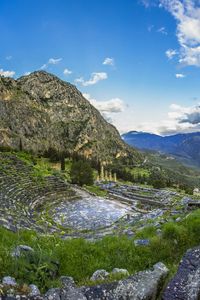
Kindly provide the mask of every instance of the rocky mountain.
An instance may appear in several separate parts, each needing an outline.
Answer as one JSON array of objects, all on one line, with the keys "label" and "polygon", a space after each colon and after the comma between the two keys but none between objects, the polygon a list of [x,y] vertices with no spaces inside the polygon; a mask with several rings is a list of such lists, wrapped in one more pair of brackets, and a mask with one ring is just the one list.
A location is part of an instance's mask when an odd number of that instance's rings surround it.
[{"label": "rocky mountain", "polygon": [[136,161],[140,158],[140,154],[123,142],[118,132],[115,127],[105,121],[99,112],[86,100],[78,89],[71,84],[61,80],[57,77],[44,71],[37,71],[16,80],[9,78],[0,77],[0,146],[9,147],[15,149],[22,148],[29,151],[42,154],[51,149],[61,152],[76,153],[83,155],[88,158],[94,158],[103,161],[111,161],[115,158],[122,158],[129,157]]},{"label": "rocky mountain", "polygon": [[193,165],[200,167],[200,132],[189,133],[183,134],[178,134],[170,136],[161,136],[153,134],[142,132],[131,131],[122,135],[123,140],[128,144],[132,146],[136,147],[140,149],[149,150],[159,151],[164,153],[173,155],[180,160],[188,164]]}]

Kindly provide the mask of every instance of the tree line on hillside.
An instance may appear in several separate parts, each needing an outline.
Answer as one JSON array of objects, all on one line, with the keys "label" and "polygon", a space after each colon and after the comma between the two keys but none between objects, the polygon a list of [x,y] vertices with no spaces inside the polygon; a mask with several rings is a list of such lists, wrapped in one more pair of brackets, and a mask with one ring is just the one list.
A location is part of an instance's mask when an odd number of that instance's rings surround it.
[{"label": "tree line on hillside", "polygon": [[[112,173],[116,173],[118,179],[131,182],[135,184],[147,184],[151,185],[155,188],[177,187],[183,190],[188,194],[192,194],[194,187],[199,186],[200,184],[198,177],[194,182],[194,179],[182,173],[177,172],[171,169],[166,169],[162,167],[158,166],[156,167],[152,165],[145,168],[149,171],[147,173],[141,172],[132,172],[132,169],[136,167],[126,158],[118,160],[119,159],[114,160],[112,164],[106,166],[107,170],[111,171]],[[53,148],[50,148],[46,151],[44,156],[52,162],[60,162],[61,171],[65,171],[65,159],[68,158],[72,160],[72,165],[70,173],[71,181],[82,186],[84,184],[88,185],[92,185],[94,181],[93,174],[94,168],[99,174],[101,169],[101,162],[97,159],[88,159],[82,155],[77,153],[61,152],[58,151]],[[0,151],[11,151],[11,149],[6,147],[0,147]],[[20,151],[24,150],[20,141]]]},{"label": "tree line on hillside", "polygon": [[[126,158],[125,160],[114,160],[113,163],[107,166],[107,169],[116,174],[118,178],[122,180],[131,182],[135,184],[147,184],[151,185],[155,188],[177,187],[183,190],[188,194],[192,194],[194,186],[198,183],[194,182],[188,177],[175,171],[163,168],[159,166],[151,166],[147,167],[149,174],[142,173],[138,172],[134,173],[130,170],[136,166],[131,164]],[[59,153],[54,149],[50,148],[46,154],[50,161],[60,161],[61,166],[61,170],[65,171],[65,157],[72,159],[73,163],[72,162],[71,174],[70,174],[72,182],[81,185],[87,184],[89,185],[94,182],[93,173],[93,169],[96,169],[99,173],[101,168],[101,162],[95,159],[88,159],[82,155],[75,153],[69,153],[65,152]]]}]

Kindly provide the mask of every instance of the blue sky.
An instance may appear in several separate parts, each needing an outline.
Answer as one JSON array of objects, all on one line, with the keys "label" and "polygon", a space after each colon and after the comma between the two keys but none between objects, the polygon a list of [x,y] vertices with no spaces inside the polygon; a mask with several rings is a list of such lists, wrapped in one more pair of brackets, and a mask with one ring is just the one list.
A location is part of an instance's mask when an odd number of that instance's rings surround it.
[{"label": "blue sky", "polygon": [[41,69],[55,74],[61,78],[76,85],[90,102],[100,110],[102,114],[122,132],[130,130],[142,130],[165,134],[170,134],[176,132],[200,131],[200,84],[200,5],[198,0],[81,0],[14,0],[10,1],[0,0],[0,26],[1,30],[0,49],[0,75],[18,77],[33,71]]}]

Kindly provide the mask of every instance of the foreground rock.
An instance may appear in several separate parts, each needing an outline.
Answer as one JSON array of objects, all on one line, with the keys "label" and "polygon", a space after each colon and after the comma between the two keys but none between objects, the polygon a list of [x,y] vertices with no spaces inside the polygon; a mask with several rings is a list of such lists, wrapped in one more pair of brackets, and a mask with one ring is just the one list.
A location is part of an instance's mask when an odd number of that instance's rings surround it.
[{"label": "foreground rock", "polygon": [[[60,278],[61,284],[61,288],[50,288],[44,296],[40,296],[40,292],[36,286],[30,286],[31,290],[30,294],[27,296],[13,295],[12,300],[30,299],[35,300],[102,300],[156,300],[159,294],[165,279],[168,273],[168,269],[166,267],[163,263],[157,263],[149,270],[140,272],[135,275],[122,280],[106,284],[102,284],[94,286],[88,287],[82,287],[80,288],[76,287],[74,280],[70,277],[64,276]],[[111,273],[124,273],[128,274],[126,269],[114,269]],[[4,296],[3,299],[6,300],[11,300],[9,296]],[[97,274],[102,272],[99,271],[105,271],[107,273],[105,270],[99,270],[95,272]]]},{"label": "foreground rock", "polygon": [[17,258],[23,255],[24,254],[31,253],[29,252],[33,253],[34,251],[32,248],[26,245],[20,245],[18,246],[12,251],[11,256]]},{"label": "foreground rock", "polygon": [[163,263],[157,263],[152,270],[149,270],[137,273],[136,275],[128,277],[129,278],[120,281],[107,284],[102,284],[97,286],[89,287],[82,288],[83,293],[88,300],[96,300],[100,299],[111,300],[125,300],[129,299],[136,300],[153,300],[157,299],[157,295],[158,295],[163,282],[166,277],[168,273],[168,269],[166,267]]},{"label": "foreground rock", "polygon": [[6,286],[15,287],[17,284],[15,280],[16,279],[10,276],[5,276],[2,280],[2,284]]},{"label": "foreground rock", "polygon": [[130,275],[128,271],[129,270],[124,269],[114,268],[111,273],[112,274],[119,274],[129,276]]},{"label": "foreground rock", "polygon": [[135,246],[148,246],[150,244],[150,240],[148,239],[139,239],[134,241]]},{"label": "foreground rock", "polygon": [[102,269],[103,270],[98,270],[94,272],[90,279],[92,281],[105,280],[107,276],[108,278],[109,274],[106,270]]},{"label": "foreground rock", "polygon": [[177,273],[173,279],[170,282],[164,292],[162,300],[196,300],[200,299],[200,247],[198,247],[187,251],[181,262]]},{"label": "foreground rock", "polygon": [[40,291],[36,285],[32,284],[30,285],[29,286],[30,291],[29,296],[31,297],[35,296],[39,296],[40,295]]}]

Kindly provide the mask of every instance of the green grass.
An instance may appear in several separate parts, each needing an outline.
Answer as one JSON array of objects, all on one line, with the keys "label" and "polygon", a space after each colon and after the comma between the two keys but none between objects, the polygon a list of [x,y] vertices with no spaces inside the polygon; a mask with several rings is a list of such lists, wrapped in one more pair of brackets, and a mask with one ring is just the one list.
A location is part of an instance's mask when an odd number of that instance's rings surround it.
[{"label": "green grass", "polygon": [[140,167],[136,167],[132,168],[127,167],[126,170],[130,172],[131,174],[136,176],[137,177],[138,175],[142,176],[144,175],[148,177],[149,175],[149,170],[145,168]]},{"label": "green grass", "polygon": [[86,186],[85,184],[84,188],[90,192],[96,194],[98,196],[102,197],[106,197],[108,195],[107,191],[103,190],[99,187],[94,185],[90,186]]},{"label": "green grass", "polygon": [[[98,269],[105,269],[110,272],[114,267],[122,268],[126,268],[130,274],[149,268],[154,264],[160,261],[164,263],[169,267],[171,274],[175,271],[182,256],[188,248],[199,245],[200,241],[200,209],[188,215],[183,221],[178,223],[172,222],[167,224],[162,227],[162,236],[157,235],[154,227],[150,226],[140,231],[136,234],[136,238],[149,238],[151,242],[149,246],[134,246],[133,240],[124,236],[116,237],[106,237],[101,240],[94,242],[88,242],[82,239],[63,240],[55,236],[40,236],[31,231],[21,231],[17,233],[13,233],[0,227],[0,278],[7,275],[15,277],[19,283],[36,283],[43,291],[50,287],[59,285],[59,278],[61,275],[72,276],[78,285],[89,283],[90,276]],[[13,248],[21,244],[30,245],[35,251],[34,255],[29,255],[25,256],[20,259],[15,259],[11,257],[10,253]]]}]

